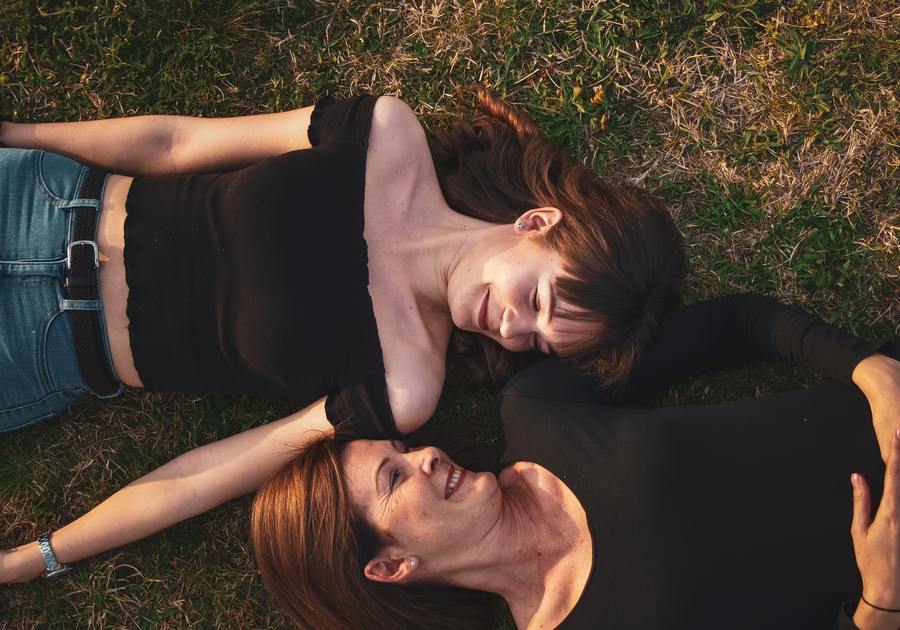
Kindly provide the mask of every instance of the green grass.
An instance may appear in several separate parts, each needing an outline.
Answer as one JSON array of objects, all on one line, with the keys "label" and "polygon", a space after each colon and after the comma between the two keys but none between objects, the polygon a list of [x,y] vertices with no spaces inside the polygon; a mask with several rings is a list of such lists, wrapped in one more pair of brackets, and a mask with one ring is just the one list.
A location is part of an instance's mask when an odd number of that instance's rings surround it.
[{"label": "green grass", "polygon": [[[97,0],[93,2],[4,0],[0,14],[0,111],[20,120],[57,121],[146,113],[236,115],[307,106],[323,91],[345,96],[363,90],[401,95],[431,129],[466,112],[452,87],[483,80],[527,112],[547,134],[565,144],[602,174],[646,185],[668,201],[686,238],[690,264],[687,296],[692,300],[732,291],[756,291],[806,305],[833,322],[872,338],[900,333],[897,161],[898,121],[896,82],[900,75],[897,22],[876,0],[794,3],[705,0],[631,3],[511,0],[398,2],[227,0]],[[232,503],[148,539],[78,564],[73,576],[0,589],[0,628],[63,627],[134,628],[285,627],[255,573],[247,530],[247,500]],[[0,438],[0,546],[13,546],[76,517],[119,487],[187,449],[281,416],[291,408],[280,402],[239,397],[153,395],[133,391],[107,404],[87,400],[55,419]],[[807,383],[812,377],[793,368],[764,366],[694,381],[660,397],[663,403],[697,403],[767,392]],[[488,445],[497,439],[490,391],[454,386],[444,395],[437,422],[456,431],[470,431]]]}]

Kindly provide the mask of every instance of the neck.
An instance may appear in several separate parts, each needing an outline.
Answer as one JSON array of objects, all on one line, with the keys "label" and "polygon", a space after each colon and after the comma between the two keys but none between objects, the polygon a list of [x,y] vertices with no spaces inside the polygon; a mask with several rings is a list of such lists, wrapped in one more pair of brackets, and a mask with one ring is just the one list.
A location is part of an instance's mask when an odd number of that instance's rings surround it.
[{"label": "neck", "polygon": [[502,509],[496,522],[481,541],[453,560],[445,567],[435,567],[436,581],[461,587],[491,592],[504,597],[519,622],[519,617],[529,617],[536,611],[544,597],[548,573],[572,551],[579,534],[562,498],[556,494],[534,484],[534,474],[524,473],[511,467],[501,475]]},{"label": "neck", "polygon": [[417,221],[406,221],[400,233],[395,234],[395,247],[391,248],[393,254],[400,258],[406,271],[408,282],[418,303],[428,310],[446,313],[449,309],[448,298],[448,286],[460,265],[483,247],[486,238],[501,226],[460,214],[444,204],[427,212],[417,213],[423,218]]}]

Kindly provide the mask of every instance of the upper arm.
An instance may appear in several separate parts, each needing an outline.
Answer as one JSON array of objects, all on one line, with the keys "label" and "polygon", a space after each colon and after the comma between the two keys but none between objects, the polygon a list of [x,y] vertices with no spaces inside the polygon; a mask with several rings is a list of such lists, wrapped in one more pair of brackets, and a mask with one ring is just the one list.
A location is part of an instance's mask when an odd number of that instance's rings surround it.
[{"label": "upper arm", "polygon": [[410,359],[416,353],[406,352],[403,360],[395,361],[391,376],[386,381],[389,402],[396,429],[403,434],[409,434],[423,426],[436,411],[445,378],[444,365],[442,361],[435,363]]},{"label": "upper arm", "polygon": [[369,159],[373,168],[389,169],[394,173],[405,165],[421,165],[425,162],[419,158],[428,156],[427,165],[431,164],[430,155],[424,130],[412,109],[401,99],[391,96],[380,96],[376,102],[373,111],[369,140]]},{"label": "upper arm", "polygon": [[173,119],[169,141],[169,153],[173,173],[222,171],[235,169],[260,160],[294,150],[311,148],[307,132],[314,106],[284,112],[227,118],[203,118],[177,117]]}]

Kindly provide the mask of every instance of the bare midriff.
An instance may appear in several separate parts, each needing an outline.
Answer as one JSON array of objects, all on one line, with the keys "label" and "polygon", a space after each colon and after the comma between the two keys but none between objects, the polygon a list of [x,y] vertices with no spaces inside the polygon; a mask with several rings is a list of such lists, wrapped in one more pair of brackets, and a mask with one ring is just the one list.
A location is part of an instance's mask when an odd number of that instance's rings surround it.
[{"label": "bare midriff", "polygon": [[128,386],[141,387],[142,383],[135,367],[130,343],[128,321],[126,310],[129,290],[126,282],[124,258],[124,225],[127,214],[125,204],[133,177],[110,175],[107,180],[103,196],[97,235],[97,241],[100,251],[100,262],[99,283],[105,323],[115,370],[120,380]]}]

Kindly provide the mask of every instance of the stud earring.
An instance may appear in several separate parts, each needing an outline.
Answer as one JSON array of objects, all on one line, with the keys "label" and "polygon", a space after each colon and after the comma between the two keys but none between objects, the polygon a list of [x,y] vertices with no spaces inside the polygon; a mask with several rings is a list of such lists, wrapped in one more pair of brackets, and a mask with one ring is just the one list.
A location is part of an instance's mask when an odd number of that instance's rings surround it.
[{"label": "stud earring", "polygon": [[522,221],[517,221],[514,226],[517,231],[522,231],[525,227],[525,223]]},{"label": "stud earring", "polygon": [[409,562],[410,566],[414,567],[418,565],[418,560],[416,559],[409,559],[411,560]]}]

